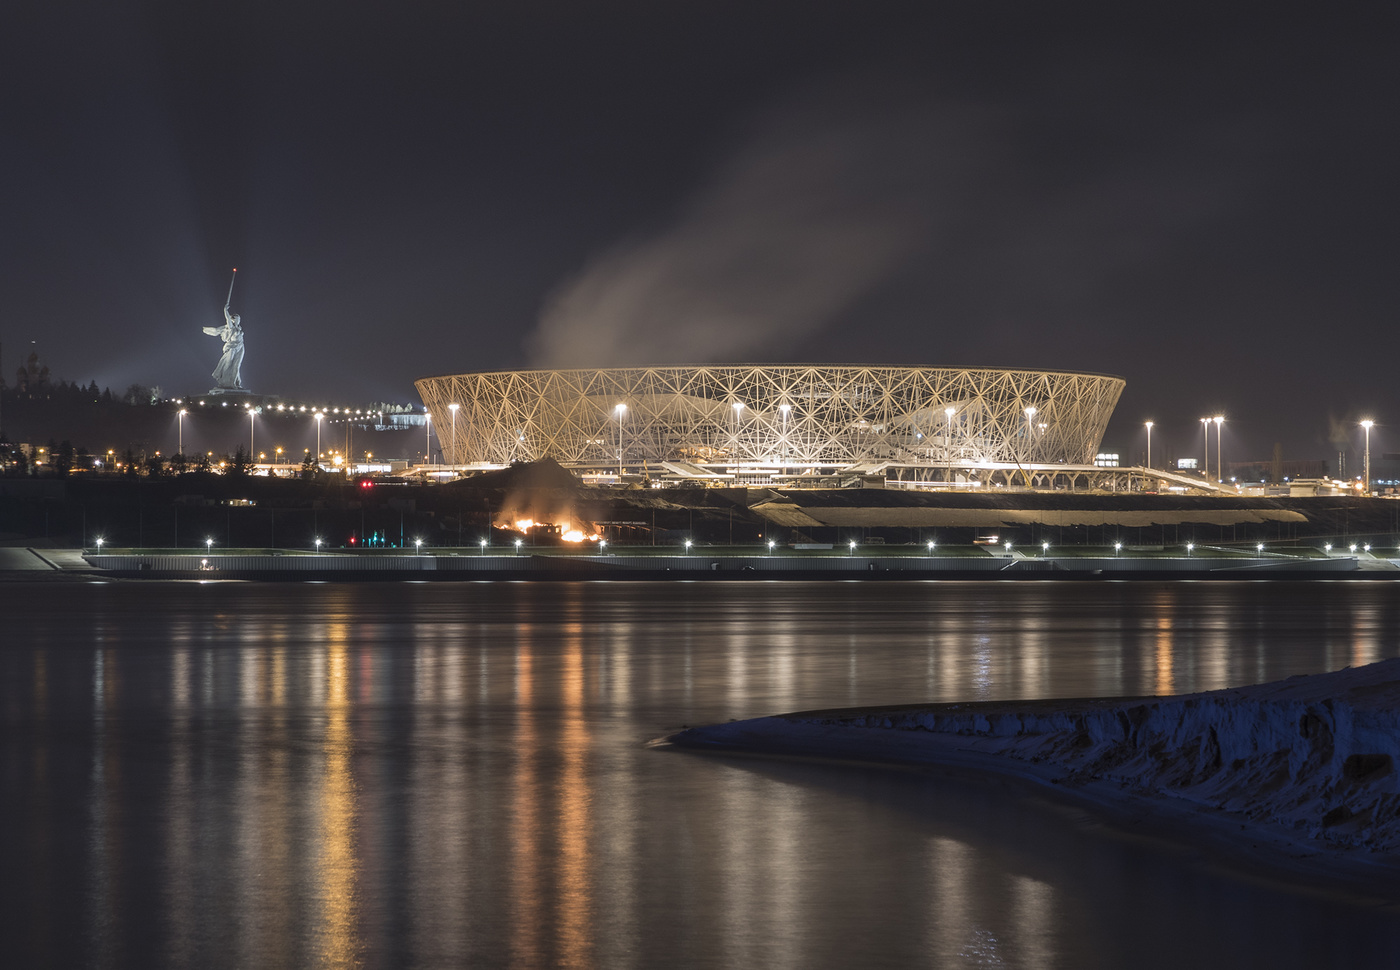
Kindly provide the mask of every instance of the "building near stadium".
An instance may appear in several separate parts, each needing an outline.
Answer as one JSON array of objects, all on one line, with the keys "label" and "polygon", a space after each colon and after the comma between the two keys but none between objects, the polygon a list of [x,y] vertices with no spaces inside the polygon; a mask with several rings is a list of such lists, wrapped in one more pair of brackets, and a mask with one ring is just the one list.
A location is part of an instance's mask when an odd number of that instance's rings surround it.
[{"label": "building near stadium", "polygon": [[759,483],[797,477],[853,472],[927,482],[989,481],[988,472],[1020,473],[1029,485],[1038,470],[1091,465],[1125,381],[1118,377],[1078,372],[960,368],[807,365],[728,365],[488,372],[424,378],[416,382],[448,462],[455,466],[489,467],[550,457],[577,471],[621,478],[633,474]]}]

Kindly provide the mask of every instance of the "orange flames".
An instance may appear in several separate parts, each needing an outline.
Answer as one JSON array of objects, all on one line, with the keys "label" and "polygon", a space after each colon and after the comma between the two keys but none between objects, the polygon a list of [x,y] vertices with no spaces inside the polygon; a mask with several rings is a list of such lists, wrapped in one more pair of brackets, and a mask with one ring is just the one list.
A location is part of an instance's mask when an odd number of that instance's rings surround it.
[{"label": "orange flames", "polygon": [[518,518],[503,527],[527,534],[532,529],[537,528],[546,533],[556,532],[562,541],[571,543],[596,542],[602,538],[594,525],[586,524],[577,527],[568,521],[553,523],[538,521],[531,518]]}]

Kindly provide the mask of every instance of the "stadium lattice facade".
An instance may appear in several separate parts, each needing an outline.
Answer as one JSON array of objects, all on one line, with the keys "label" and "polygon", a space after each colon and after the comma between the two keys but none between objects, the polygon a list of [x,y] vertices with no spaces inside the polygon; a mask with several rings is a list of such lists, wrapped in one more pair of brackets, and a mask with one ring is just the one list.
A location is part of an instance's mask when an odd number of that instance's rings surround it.
[{"label": "stadium lattice facade", "polygon": [[920,477],[952,476],[953,469],[1001,466],[1087,465],[1092,461],[1125,383],[1121,378],[1077,372],[913,367],[753,365],[514,371],[427,377],[416,382],[448,461],[455,465],[494,465],[550,457],[572,468],[623,471],[727,468],[731,473],[762,468],[789,474],[898,467],[925,472]]}]

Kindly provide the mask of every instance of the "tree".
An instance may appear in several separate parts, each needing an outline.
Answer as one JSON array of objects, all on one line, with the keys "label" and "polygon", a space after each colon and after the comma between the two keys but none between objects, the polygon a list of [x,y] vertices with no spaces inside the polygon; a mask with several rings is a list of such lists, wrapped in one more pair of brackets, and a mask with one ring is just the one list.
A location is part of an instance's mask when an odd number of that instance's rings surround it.
[{"label": "tree", "polygon": [[229,466],[228,474],[236,476],[245,476],[248,472],[252,464],[251,458],[242,445],[240,444]]},{"label": "tree", "polygon": [[60,443],[56,449],[51,449],[54,471],[61,476],[67,476],[73,467],[74,461],[74,448],[70,441],[66,439]]},{"label": "tree", "polygon": [[171,457],[169,464],[171,472],[176,475],[181,475],[185,474],[189,467],[189,461],[183,453],[178,453]]}]

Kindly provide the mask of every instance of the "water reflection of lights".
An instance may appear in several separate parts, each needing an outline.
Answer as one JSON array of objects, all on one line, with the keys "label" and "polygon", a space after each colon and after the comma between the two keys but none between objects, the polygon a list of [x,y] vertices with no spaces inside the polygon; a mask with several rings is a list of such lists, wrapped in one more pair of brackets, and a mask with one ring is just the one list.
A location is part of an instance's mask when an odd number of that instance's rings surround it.
[{"label": "water reflection of lights", "polygon": [[165,901],[171,928],[166,954],[171,966],[194,966],[199,923],[196,912],[195,876],[198,870],[198,859],[190,731],[191,713],[191,653],[186,647],[172,651],[170,677],[173,704],[168,781],[169,796],[165,830],[166,862],[170,875],[165,884]]},{"label": "water reflection of lights", "polygon": [[559,785],[559,811],[560,889],[557,963],[572,967],[588,965],[593,943],[591,930],[594,923],[591,881],[593,862],[590,844],[591,825],[590,808],[592,793],[587,771],[591,740],[586,720],[585,697],[586,693],[582,630],[580,624],[572,623],[565,628],[560,678],[562,731],[560,741],[563,764]]},{"label": "water reflection of lights", "polygon": [[1152,693],[1161,696],[1169,695],[1175,692],[1173,670],[1174,662],[1172,640],[1172,621],[1169,615],[1159,615],[1156,619],[1156,634],[1154,648],[1154,660],[1155,678]]},{"label": "water reflection of lights", "polygon": [[334,625],[340,635],[331,634],[328,650],[328,677],[325,698],[326,724],[324,744],[324,770],[321,791],[319,880],[321,909],[320,954],[324,963],[331,966],[348,966],[356,963],[361,948],[357,933],[357,895],[359,862],[356,850],[356,800],[351,757],[354,741],[350,724],[351,699],[349,685],[349,663],[343,625]]},{"label": "water reflection of lights", "polygon": [[537,708],[534,704],[534,678],[531,627],[522,623],[516,630],[517,639],[513,688],[516,712],[514,737],[517,755],[510,788],[514,795],[509,831],[512,860],[509,886],[511,933],[509,963],[514,966],[540,966],[546,963],[541,947],[545,942],[537,931],[544,918],[544,892],[541,883],[543,810],[539,781]]},{"label": "water reflection of lights", "polygon": [[89,846],[90,864],[88,904],[88,923],[98,930],[97,952],[115,953],[122,864],[121,764],[118,745],[108,718],[114,719],[118,696],[118,681],[115,651],[99,649],[93,654],[93,715],[95,734],[92,747]]},{"label": "water reflection of lights", "polygon": [[1155,615],[1154,619],[1155,635],[1153,647],[1153,658],[1154,678],[1150,692],[1161,697],[1175,692],[1175,658],[1173,648],[1173,624],[1177,607],[1175,587],[1162,586],[1152,599],[1152,609]]}]

